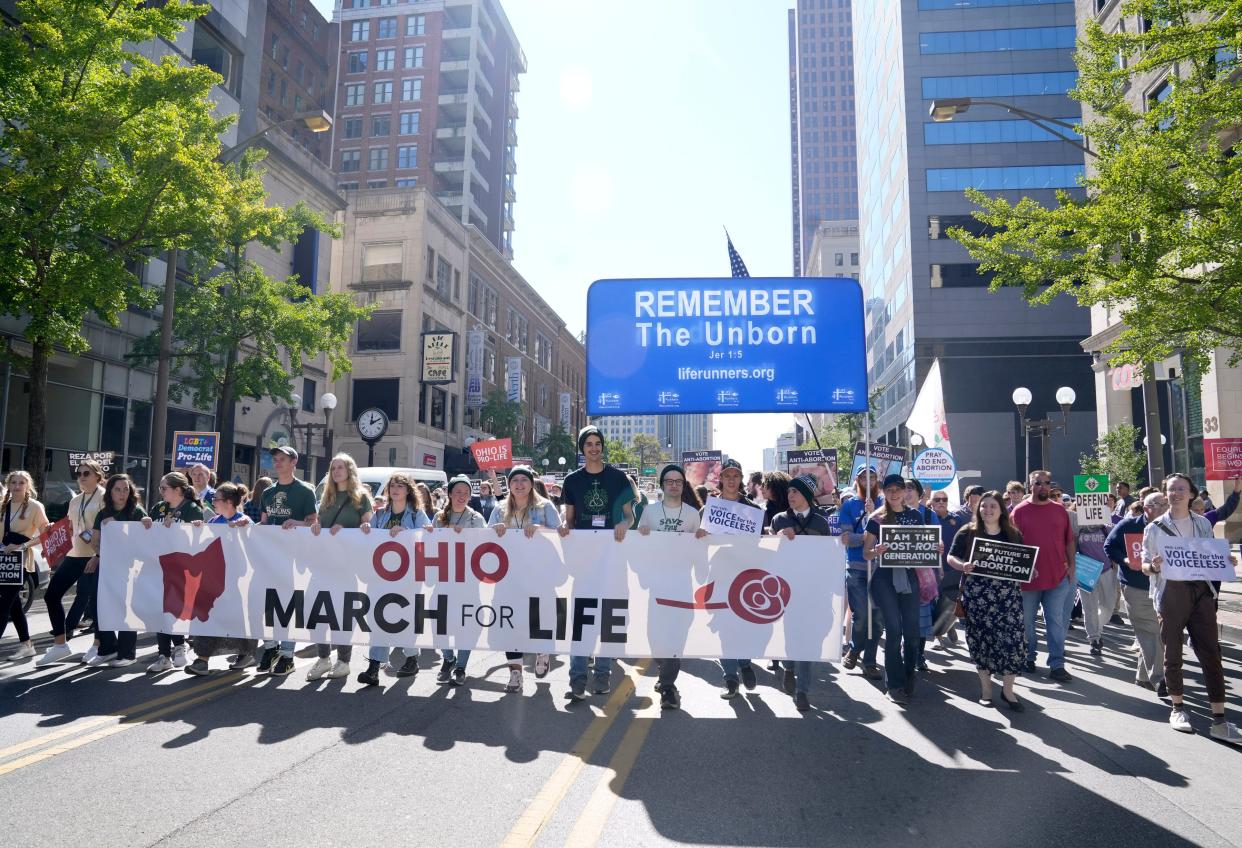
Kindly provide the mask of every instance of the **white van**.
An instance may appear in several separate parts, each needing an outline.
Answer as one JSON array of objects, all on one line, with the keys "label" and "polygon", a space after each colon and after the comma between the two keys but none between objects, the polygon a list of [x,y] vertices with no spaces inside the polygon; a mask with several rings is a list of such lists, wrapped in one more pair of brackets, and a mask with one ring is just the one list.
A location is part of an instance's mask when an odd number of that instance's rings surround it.
[{"label": "white van", "polygon": [[[402,473],[416,483],[424,483],[432,490],[447,485],[447,477],[444,471],[433,469],[393,467],[366,467],[358,469],[360,481],[367,486],[373,496],[382,492],[392,474]],[[316,487],[316,499],[320,499],[328,481],[326,473]]]}]

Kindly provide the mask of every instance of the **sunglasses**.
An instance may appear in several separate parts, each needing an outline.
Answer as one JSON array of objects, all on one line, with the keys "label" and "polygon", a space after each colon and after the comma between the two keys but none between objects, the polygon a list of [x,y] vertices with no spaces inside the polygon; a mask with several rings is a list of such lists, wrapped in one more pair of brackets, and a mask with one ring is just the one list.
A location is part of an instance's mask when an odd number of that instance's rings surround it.
[{"label": "sunglasses", "polygon": [[76,472],[76,477],[81,478],[93,475],[95,473],[88,469],[84,469]]},{"label": "sunglasses", "polygon": [[935,497],[930,500],[934,503],[942,502],[946,504],[948,500],[947,497]]},{"label": "sunglasses", "polygon": [[1037,486],[1049,486],[1051,485],[1050,481],[1035,481],[1031,483],[1032,487]]}]

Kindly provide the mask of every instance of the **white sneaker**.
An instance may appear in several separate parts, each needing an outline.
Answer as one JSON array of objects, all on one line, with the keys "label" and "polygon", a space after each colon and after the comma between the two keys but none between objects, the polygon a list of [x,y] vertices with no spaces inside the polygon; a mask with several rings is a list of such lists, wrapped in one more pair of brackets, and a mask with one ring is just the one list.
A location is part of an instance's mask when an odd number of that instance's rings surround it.
[{"label": "white sneaker", "polygon": [[54,644],[48,648],[46,652],[35,662],[36,666],[44,666],[57,663],[71,656],[74,652],[67,643],[62,644]]},{"label": "white sneaker", "polygon": [[1194,733],[1194,729],[1190,722],[1184,710],[1179,709],[1175,709],[1170,712],[1169,723],[1174,730],[1185,733]]},{"label": "white sneaker", "polygon": [[98,645],[93,643],[82,656],[79,661],[84,664],[91,666],[98,655]]},{"label": "white sneaker", "polygon": [[1210,737],[1214,739],[1236,745],[1242,745],[1242,734],[1234,724],[1229,722],[1225,722],[1217,724],[1213,724],[1210,730]]},{"label": "white sneaker", "polygon": [[349,663],[338,659],[324,676],[330,679],[339,679],[348,677],[350,669]]},{"label": "white sneaker", "polygon": [[540,653],[536,655],[534,663],[534,673],[537,678],[542,678],[546,676],[550,667],[550,655],[546,653]]},{"label": "white sneaker", "polygon": [[324,657],[317,660],[307,672],[306,679],[310,681],[314,681],[322,679],[333,667],[331,659]]},{"label": "white sneaker", "polygon": [[184,668],[188,663],[187,654],[185,644],[174,646],[172,653],[172,657],[171,662],[174,668]]},{"label": "white sneaker", "polygon": [[506,687],[505,691],[509,693],[516,693],[521,692],[523,685],[523,673],[521,667],[510,667],[510,674],[508,683]]},{"label": "white sneaker", "polygon": [[101,655],[96,652],[95,656],[85,663],[92,667],[100,667],[109,665],[110,662],[115,659],[117,655],[114,653]]},{"label": "white sneaker", "polygon": [[116,657],[108,662],[108,666],[112,668],[120,668],[127,667],[136,663],[136,658],[120,657]]},{"label": "white sneaker", "polygon": [[149,665],[145,671],[149,674],[157,674],[169,671],[174,667],[172,662],[167,656],[159,655],[156,660]]},{"label": "white sneaker", "polygon": [[32,645],[28,644],[23,644],[8,658],[12,661],[28,659],[35,656],[36,652]]}]

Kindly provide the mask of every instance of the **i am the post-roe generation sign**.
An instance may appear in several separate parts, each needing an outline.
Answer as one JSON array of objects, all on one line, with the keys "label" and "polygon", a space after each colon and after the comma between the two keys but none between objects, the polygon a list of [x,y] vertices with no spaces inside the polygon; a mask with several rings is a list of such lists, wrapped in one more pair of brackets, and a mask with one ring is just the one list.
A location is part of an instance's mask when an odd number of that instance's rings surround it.
[{"label": "i am the post-roe generation sign", "polygon": [[590,415],[811,411],[844,412],[865,411],[867,402],[863,299],[859,282],[849,278],[600,279],[588,292],[587,367],[587,408]]}]

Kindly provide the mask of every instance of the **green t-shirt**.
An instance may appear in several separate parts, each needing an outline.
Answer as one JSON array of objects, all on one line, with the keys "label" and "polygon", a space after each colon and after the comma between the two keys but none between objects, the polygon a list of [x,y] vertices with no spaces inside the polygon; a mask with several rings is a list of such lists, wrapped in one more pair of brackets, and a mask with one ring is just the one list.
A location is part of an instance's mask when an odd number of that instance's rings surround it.
[{"label": "green t-shirt", "polygon": [[189,500],[183,500],[179,506],[174,509],[166,501],[160,501],[151,509],[150,518],[157,523],[164,521],[170,515],[173,519],[173,523],[200,521],[204,518],[202,509]]},{"label": "green t-shirt", "polygon": [[359,528],[362,521],[362,516],[373,511],[373,502],[370,493],[364,490],[360,502],[360,506],[356,508],[346,492],[336,492],[336,502],[329,505],[324,502],[320,504],[318,514],[321,525],[326,528],[337,525],[347,528]]},{"label": "green t-shirt", "polygon": [[106,510],[101,510],[96,516],[94,523],[94,529],[101,529],[103,521],[109,518],[119,521],[139,521],[147,515],[141,505],[135,505],[132,510],[118,513],[112,513]]},{"label": "green t-shirt", "polygon": [[317,512],[314,489],[304,481],[295,479],[289,484],[274,484],[264,491],[262,501],[262,511],[266,516],[266,524],[279,526],[289,519],[304,521]]}]

